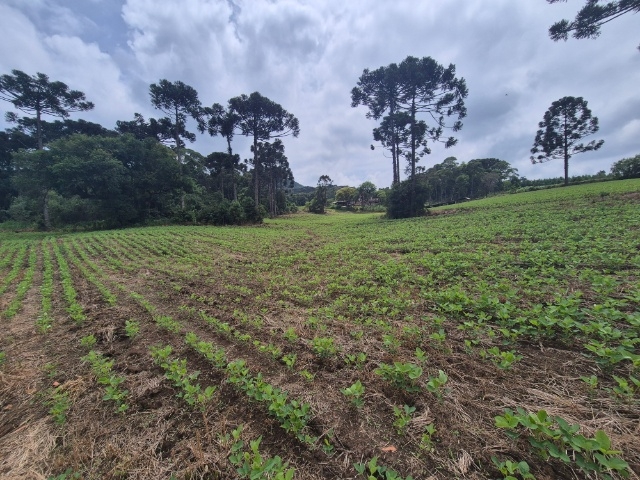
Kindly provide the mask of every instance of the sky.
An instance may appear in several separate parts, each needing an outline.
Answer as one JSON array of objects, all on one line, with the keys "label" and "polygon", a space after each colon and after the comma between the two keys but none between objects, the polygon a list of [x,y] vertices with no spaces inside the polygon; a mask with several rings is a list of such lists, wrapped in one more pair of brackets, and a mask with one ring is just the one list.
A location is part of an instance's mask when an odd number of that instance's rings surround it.
[{"label": "sky", "polygon": [[[573,0],[552,5],[543,0],[163,0],[1,0],[0,5],[0,75],[17,69],[34,76],[39,71],[84,93],[96,108],[71,115],[113,129],[117,120],[132,120],[135,113],[157,118],[164,116],[150,104],[149,85],[163,79],[182,82],[195,88],[203,105],[226,104],[230,98],[256,91],[278,103],[300,120],[300,136],[283,138],[289,162],[297,183],[314,186],[321,175],[329,175],[335,184],[357,186],[366,180],[385,188],[392,180],[391,160],[379,145],[372,151],[372,130],[378,122],[366,118],[366,107],[351,108],[351,90],[365,70],[400,62],[408,56],[431,57],[445,67],[454,63],[457,76],[465,78],[469,93],[465,102],[468,112],[453,148],[432,144],[432,153],[419,162],[427,168],[452,155],[461,161],[492,157],[510,162],[524,176],[531,179],[563,176],[562,160],[532,165],[529,159],[538,125],[552,102],[566,96],[584,97],[600,124],[600,132],[584,141],[605,139],[602,149],[577,155],[570,160],[569,175],[590,174],[609,170],[614,161],[640,154],[640,14],[626,14],[604,26],[598,39],[552,42],[547,29],[559,19],[573,19],[585,0]],[[187,146],[203,154],[225,150],[224,140],[197,133],[197,141]],[[244,158],[251,156],[248,139],[236,134],[232,148]],[[9,102],[0,102],[0,129],[9,128],[3,113],[14,109]],[[196,133],[195,121],[187,126]]]}]

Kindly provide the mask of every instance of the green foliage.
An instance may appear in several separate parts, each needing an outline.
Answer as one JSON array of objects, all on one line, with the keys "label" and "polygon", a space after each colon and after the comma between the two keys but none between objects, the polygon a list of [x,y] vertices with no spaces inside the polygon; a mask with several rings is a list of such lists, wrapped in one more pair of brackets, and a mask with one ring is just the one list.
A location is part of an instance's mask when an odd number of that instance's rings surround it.
[{"label": "green foliage", "polygon": [[416,380],[422,375],[423,369],[417,365],[410,363],[394,362],[393,365],[382,363],[380,365],[374,372],[398,388],[403,389],[409,392],[416,392],[420,390],[420,387],[416,384]]},{"label": "green foliage", "polygon": [[357,408],[362,408],[364,405],[364,401],[363,397],[365,392],[365,388],[358,379],[356,382],[349,387],[340,390],[342,394],[346,397],[350,399],[351,403]]},{"label": "green foliage", "polygon": [[338,350],[334,343],[334,338],[318,337],[314,337],[312,340],[312,349],[318,356],[322,358],[326,358],[331,357],[337,355]]},{"label": "green foliage", "polygon": [[439,370],[437,376],[429,377],[429,378],[425,385],[426,389],[431,393],[435,394],[439,398],[441,398],[443,393],[443,386],[448,382],[448,377],[444,371]]},{"label": "green foliage", "polygon": [[505,370],[510,369],[513,364],[518,361],[522,359],[522,355],[518,355],[514,350],[508,351],[501,351],[498,347],[494,346],[494,347],[484,350],[480,354],[482,358],[488,357],[494,364],[500,368]]},{"label": "green foliage", "polygon": [[533,164],[559,158],[564,160],[565,184],[568,185],[568,165],[570,157],[576,154],[600,149],[605,140],[592,141],[587,144],[578,143],[582,138],[596,133],[599,129],[597,117],[592,117],[591,111],[587,106],[587,102],[581,97],[566,96],[552,103],[551,107],[545,113],[543,121],[539,123],[540,129],[537,133],[531,152],[531,160]]},{"label": "green foliage", "polygon": [[413,477],[409,476],[403,478],[398,473],[391,469],[377,464],[378,457],[373,457],[366,463],[355,463],[353,466],[358,473],[368,480],[413,480]]},{"label": "green foliage", "polygon": [[227,380],[255,400],[267,404],[269,414],[273,416],[279,421],[282,428],[297,435],[299,439],[306,442],[313,440],[304,433],[310,417],[310,405],[296,400],[288,400],[288,394],[282,390],[265,382],[260,373],[255,376],[251,375],[244,360],[237,360],[227,364]]},{"label": "green foliage", "polygon": [[81,338],[80,344],[89,350],[91,350],[96,343],[97,341],[94,335],[92,334],[91,334]]},{"label": "green foliage", "polygon": [[78,472],[74,472],[73,469],[69,468],[62,473],[58,475],[52,476],[47,478],[47,480],[78,480],[82,478],[82,474]]},{"label": "green foliage", "polygon": [[[110,400],[116,403],[116,413],[125,413],[129,407],[126,401],[128,390],[123,390],[119,387],[126,379],[113,373],[114,360],[108,360],[101,354],[91,349],[86,356],[82,357],[83,363],[89,363],[98,383],[105,386],[105,393],[102,400],[106,401]],[[89,347],[93,346],[92,339],[93,335],[89,335],[82,339],[83,346]]]},{"label": "green foliage", "polygon": [[611,175],[619,179],[636,178],[640,178],[640,154],[630,158],[625,158],[618,161],[613,164],[611,168]]},{"label": "green foliage", "polygon": [[522,461],[518,463],[512,462],[510,460],[500,461],[496,456],[491,456],[492,461],[496,467],[504,476],[503,480],[518,480],[518,476],[523,480],[535,480],[535,477],[530,472],[530,467],[526,462]]},{"label": "green foliage", "polygon": [[229,460],[235,467],[240,478],[244,478],[266,480],[293,480],[296,469],[288,467],[288,462],[283,462],[281,458],[277,456],[271,458],[265,457],[259,452],[259,446],[263,437],[250,441],[249,446],[249,451],[244,451],[244,443],[241,439],[242,425],[232,431],[232,435],[234,442],[231,447],[231,451],[229,456]]},{"label": "green foliage", "polygon": [[171,359],[170,356],[172,352],[172,348],[168,345],[164,347],[154,346],[150,348],[150,353],[155,363],[159,365],[165,372],[165,378],[173,382],[173,384],[178,390],[177,396],[182,399],[191,407],[198,408],[200,411],[205,412],[217,388],[213,386],[208,386],[203,390],[199,384],[195,382],[200,372],[189,373],[187,367],[185,359]]},{"label": "green foliage", "polygon": [[417,408],[406,405],[401,408],[395,406],[393,407],[394,415],[396,419],[393,424],[397,432],[400,436],[404,434],[409,423],[410,423],[412,414],[413,414]]},{"label": "green foliage", "polygon": [[515,438],[521,435],[517,429],[524,430],[527,439],[531,445],[544,459],[555,458],[567,463],[573,463],[587,474],[594,472],[603,475],[607,478],[609,474],[614,472],[626,478],[629,474],[629,465],[618,456],[621,452],[611,449],[611,441],[604,431],[598,430],[593,438],[588,438],[577,433],[580,429],[580,425],[571,425],[559,416],[549,416],[544,409],[532,414],[519,407],[515,413],[509,409],[505,409],[504,415],[495,417],[495,423],[498,428],[505,428],[510,437]]},{"label": "green foliage", "polygon": [[61,387],[57,387],[52,393],[50,398],[47,403],[49,407],[49,413],[53,418],[54,422],[60,425],[64,424],[66,421],[66,414],[71,405],[68,393],[61,389]]},{"label": "green foliage", "polygon": [[424,215],[426,211],[425,205],[429,197],[429,188],[419,179],[414,182],[411,180],[405,180],[394,185],[388,195],[387,202],[387,216],[391,219],[398,219],[414,217]]},{"label": "green foliage", "polygon": [[434,449],[433,444],[433,437],[436,432],[435,426],[432,422],[426,425],[419,444],[420,449],[429,452],[433,452]]},{"label": "green foliage", "polygon": [[2,351],[0,351],[0,367],[2,367],[6,361],[6,353]]},{"label": "green foliage", "polygon": [[128,338],[133,339],[137,336],[140,330],[140,323],[134,320],[126,320],[125,323],[125,333]]}]

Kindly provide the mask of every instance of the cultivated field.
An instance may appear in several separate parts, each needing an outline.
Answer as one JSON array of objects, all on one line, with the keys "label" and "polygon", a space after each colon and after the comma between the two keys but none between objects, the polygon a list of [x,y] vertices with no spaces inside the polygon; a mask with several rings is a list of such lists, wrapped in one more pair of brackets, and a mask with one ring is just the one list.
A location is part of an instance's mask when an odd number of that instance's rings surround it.
[{"label": "cultivated field", "polygon": [[253,227],[163,227],[75,234],[0,233],[0,477],[4,479],[82,478],[87,479],[270,479],[505,479],[640,478],[640,180],[563,188],[501,197],[436,210],[427,218],[391,222],[371,214],[294,215]]}]

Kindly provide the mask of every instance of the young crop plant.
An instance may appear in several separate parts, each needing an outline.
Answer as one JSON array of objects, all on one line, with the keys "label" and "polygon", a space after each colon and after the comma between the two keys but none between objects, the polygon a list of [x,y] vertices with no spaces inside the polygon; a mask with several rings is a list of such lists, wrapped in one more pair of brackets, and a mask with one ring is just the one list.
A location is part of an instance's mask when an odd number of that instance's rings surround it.
[{"label": "young crop plant", "polygon": [[81,307],[77,302],[77,294],[73,285],[73,281],[70,269],[66,260],[62,254],[58,243],[53,241],[53,251],[57,260],[63,289],[63,293],[68,305],[67,310],[73,320],[79,323],[83,322],[86,318]]},{"label": "young crop plant", "polygon": [[420,388],[416,382],[423,372],[422,367],[411,363],[394,362],[393,365],[382,363],[380,365],[374,372],[397,388],[403,389],[408,392],[415,392],[420,391]]},{"label": "young crop plant", "polygon": [[480,351],[480,356],[483,358],[489,358],[495,365],[501,369],[506,370],[511,368],[514,363],[522,359],[522,355],[518,355],[514,350],[508,351],[502,351],[496,346],[485,350]]},{"label": "young crop plant", "polygon": [[190,406],[198,409],[204,414],[208,405],[211,401],[216,390],[215,386],[209,386],[202,390],[201,385],[195,382],[200,372],[188,373],[187,367],[185,359],[170,359],[172,348],[168,345],[164,347],[154,346],[150,348],[150,353],[155,363],[161,367],[165,372],[165,378],[172,381],[174,386],[179,389],[177,396],[185,401]]},{"label": "young crop plant", "polygon": [[28,290],[29,290],[32,284],[37,262],[37,251],[35,246],[32,246],[28,258],[28,267],[23,278],[17,286],[16,293],[14,297],[6,309],[2,314],[7,318],[11,318],[16,315]]},{"label": "young crop plant", "polygon": [[536,413],[529,413],[518,406],[516,413],[509,409],[505,409],[504,415],[494,417],[497,428],[505,428],[509,437],[516,438],[523,434],[534,449],[546,460],[550,458],[558,459],[565,463],[574,464],[588,475],[600,475],[604,478],[611,478],[611,474],[617,474],[627,478],[629,474],[629,464],[619,457],[622,452],[611,449],[611,441],[604,431],[598,430],[593,438],[589,438],[577,433],[581,426],[568,424],[565,420],[558,416],[549,416],[545,410],[541,410]]},{"label": "young crop plant", "polygon": [[356,354],[346,354],[344,360],[347,365],[354,365],[358,369],[362,368],[366,362],[367,356],[365,352],[360,352]]},{"label": "young crop plant", "polygon": [[442,398],[444,387],[448,380],[448,377],[444,371],[439,370],[437,376],[429,377],[429,378],[425,385],[426,389],[431,393],[435,394],[438,398]]},{"label": "young crop plant", "polygon": [[235,467],[240,478],[247,478],[251,480],[293,480],[296,469],[290,468],[288,462],[283,462],[281,458],[277,456],[271,458],[265,457],[259,452],[259,447],[263,437],[250,441],[249,447],[249,451],[244,451],[245,445],[241,438],[243,427],[242,425],[233,430],[231,434],[233,441],[228,459]]},{"label": "young crop plant", "polygon": [[354,384],[347,388],[340,390],[342,394],[349,398],[352,404],[357,408],[362,408],[364,405],[364,401],[363,397],[365,393],[365,388],[358,379]]},{"label": "young crop plant", "polygon": [[195,333],[190,332],[185,335],[185,342],[191,347],[202,355],[215,366],[219,368],[225,368],[227,364],[226,354],[224,350],[215,346],[210,342],[206,342],[199,339]]},{"label": "young crop plant", "polygon": [[297,341],[299,337],[296,333],[295,329],[293,327],[289,327],[284,331],[283,336],[287,341],[292,342],[292,343]]},{"label": "young crop plant", "polygon": [[428,452],[434,452],[433,439],[434,434],[435,436],[436,430],[435,425],[432,423],[428,423],[425,427],[424,431],[421,437],[419,446],[421,450]]},{"label": "young crop plant", "polygon": [[367,480],[413,480],[413,476],[402,477],[392,469],[377,464],[378,457],[373,457],[366,463],[356,463],[353,465],[355,469],[360,475]]},{"label": "young crop plant", "polygon": [[0,367],[2,367],[6,361],[6,353],[2,351],[0,351]]},{"label": "young crop plant", "polygon": [[126,320],[125,323],[125,333],[128,338],[133,340],[138,335],[140,330],[140,326],[139,322],[136,321],[131,319],[132,320]]},{"label": "young crop plant", "polygon": [[391,353],[395,353],[397,352],[399,347],[400,347],[400,340],[398,339],[394,336],[390,334],[386,334],[382,336],[383,340],[383,347],[388,351]]},{"label": "young crop plant", "polygon": [[614,386],[612,390],[615,395],[624,400],[630,402],[633,400],[635,394],[640,392],[640,380],[636,379],[635,377],[631,376],[627,379],[613,375],[613,379],[617,382],[617,386]]},{"label": "young crop plant", "polygon": [[411,418],[416,409],[417,408],[405,405],[401,408],[395,406],[393,407],[394,415],[396,419],[393,424],[397,431],[398,435],[404,435],[405,431],[411,420]]},{"label": "young crop plant", "polygon": [[337,355],[339,349],[335,346],[333,338],[321,337],[314,337],[312,340],[312,349],[319,357],[324,358],[328,358]]},{"label": "young crop plant", "polygon": [[71,261],[87,280],[91,283],[99,290],[107,304],[114,306],[117,301],[116,296],[97,278],[95,273],[85,266],[83,262],[74,255],[77,254],[82,257],[76,244],[75,252],[73,251],[65,244],[67,256],[71,259]]},{"label": "young crop plant", "polygon": [[269,413],[279,421],[282,428],[297,435],[299,439],[307,443],[312,443],[316,440],[303,433],[310,418],[310,404],[301,402],[297,400],[288,400],[288,394],[284,391],[265,382],[261,373],[252,377],[244,360],[236,360],[227,365],[228,382],[245,392],[250,398],[267,404]]},{"label": "young crop plant", "polygon": [[179,333],[182,329],[182,325],[171,317],[162,315],[158,315],[153,318],[159,327],[172,333]]},{"label": "young crop plant", "polygon": [[23,243],[20,248],[15,258],[11,269],[7,275],[4,278],[0,284],[0,295],[4,294],[7,289],[18,276],[22,270],[24,261],[27,253],[28,248],[26,243]]},{"label": "young crop plant", "polygon": [[81,345],[89,350],[91,350],[93,347],[97,342],[96,337],[92,334],[91,334],[81,338],[80,343]]},{"label": "young crop plant", "polygon": [[294,366],[297,358],[297,356],[294,352],[293,354],[288,354],[281,356],[281,360],[289,369],[293,369]]},{"label": "young crop plant", "polygon": [[56,387],[53,391],[50,398],[47,403],[49,407],[49,414],[52,416],[55,423],[62,426],[66,421],[66,414],[71,405],[68,393],[62,390],[61,387]]},{"label": "young crop plant", "polygon": [[36,322],[37,329],[41,333],[47,333],[52,327],[52,306],[53,284],[53,265],[51,259],[50,241],[43,241],[42,245],[43,257],[43,271],[42,282],[40,287],[41,301],[41,311]]},{"label": "young crop plant", "polygon": [[503,476],[503,480],[536,480],[534,475],[530,473],[530,468],[527,462],[522,461],[518,463],[512,462],[510,460],[500,461],[497,457],[493,456],[491,458],[493,463]]},{"label": "young crop plant", "polygon": [[[112,401],[116,403],[116,413],[125,413],[129,407],[126,401],[128,390],[123,390],[119,387],[126,380],[125,377],[115,375],[112,370],[113,366],[113,360],[108,360],[101,354],[92,350],[81,360],[85,363],[89,363],[98,383],[105,386],[105,393],[103,397],[104,401]],[[84,346],[92,346],[96,341],[92,334],[82,339]]]}]

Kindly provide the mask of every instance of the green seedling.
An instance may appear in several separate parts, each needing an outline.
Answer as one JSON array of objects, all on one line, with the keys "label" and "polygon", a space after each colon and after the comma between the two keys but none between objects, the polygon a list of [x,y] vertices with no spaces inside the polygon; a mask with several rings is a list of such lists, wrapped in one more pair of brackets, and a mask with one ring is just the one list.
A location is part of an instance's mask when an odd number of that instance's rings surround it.
[{"label": "green seedling", "polygon": [[523,461],[518,463],[512,462],[508,460],[504,461],[500,461],[496,456],[491,456],[492,461],[498,470],[504,475],[503,480],[535,480],[535,477],[531,474],[529,465]]},{"label": "green seedling", "polygon": [[363,397],[365,393],[365,388],[358,379],[354,384],[347,388],[340,390],[346,397],[350,399],[351,403],[357,408],[362,408],[364,405],[364,401]]},{"label": "green seedling", "polygon": [[426,388],[428,392],[435,394],[439,398],[441,398],[443,393],[443,386],[448,382],[448,377],[444,371],[438,370],[438,376],[430,377],[426,383]]},{"label": "green seedling", "polygon": [[90,334],[82,338],[80,342],[82,346],[90,350],[96,343],[97,341],[94,335]]},{"label": "green seedling", "polygon": [[140,326],[139,322],[132,320],[126,320],[125,323],[125,333],[128,338],[133,339],[138,335],[140,330]]},{"label": "green seedling", "polygon": [[379,367],[373,371],[386,380],[392,383],[395,387],[403,389],[409,392],[416,392],[420,390],[419,386],[416,385],[416,380],[421,376],[423,371],[421,367],[411,363],[394,362],[394,364],[392,365],[381,363]]},{"label": "green seedling", "polygon": [[401,408],[394,406],[394,415],[396,419],[393,424],[399,436],[404,434],[409,423],[410,423],[412,414],[413,414],[417,408],[405,405]]}]

